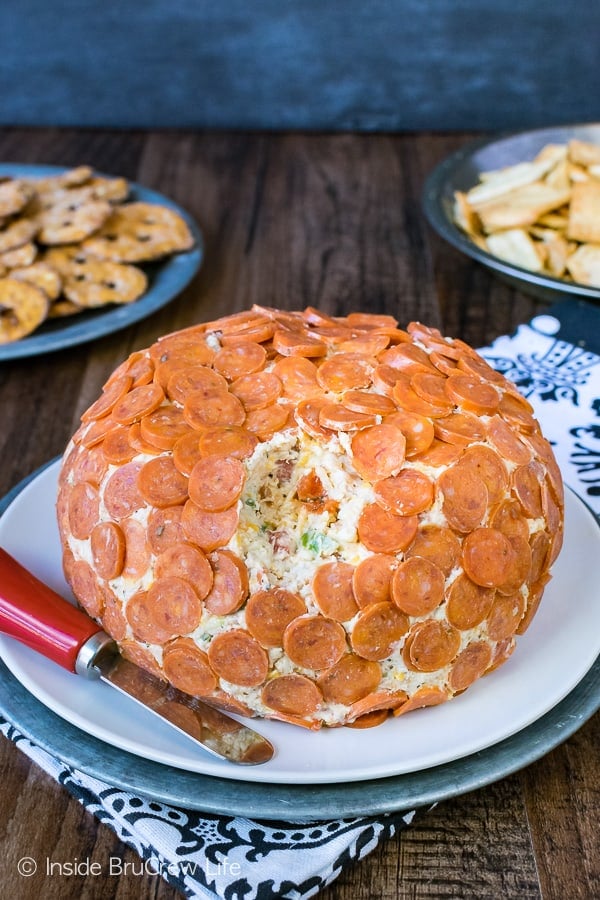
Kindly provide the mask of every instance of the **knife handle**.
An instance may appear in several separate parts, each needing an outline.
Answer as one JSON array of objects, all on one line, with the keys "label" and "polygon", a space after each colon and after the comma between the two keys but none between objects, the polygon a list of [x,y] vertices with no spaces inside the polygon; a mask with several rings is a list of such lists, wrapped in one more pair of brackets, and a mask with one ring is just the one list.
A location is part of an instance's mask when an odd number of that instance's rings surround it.
[{"label": "knife handle", "polygon": [[102,630],[98,624],[42,582],[0,547],[0,632],[18,640],[70,671],[75,672],[77,656],[81,647],[95,634]]}]

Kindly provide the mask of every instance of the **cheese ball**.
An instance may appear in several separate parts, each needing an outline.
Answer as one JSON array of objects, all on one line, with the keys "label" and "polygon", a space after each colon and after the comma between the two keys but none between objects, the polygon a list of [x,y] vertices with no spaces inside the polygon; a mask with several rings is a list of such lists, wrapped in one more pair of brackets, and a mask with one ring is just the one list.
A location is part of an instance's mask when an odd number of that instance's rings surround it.
[{"label": "cheese ball", "polygon": [[359,312],[335,318],[310,307],[301,312],[257,307],[162,337],[147,350],[135,352],[111,375],[66,449],[60,475],[57,508],[65,575],[79,603],[117,642],[123,655],[181,690],[229,711],[291,722],[309,728],[377,725],[392,715],[445,702],[506,661],[535,614],[562,543],[564,496],[560,470],[527,400],[468,345],[416,322],[401,330],[393,317]]}]

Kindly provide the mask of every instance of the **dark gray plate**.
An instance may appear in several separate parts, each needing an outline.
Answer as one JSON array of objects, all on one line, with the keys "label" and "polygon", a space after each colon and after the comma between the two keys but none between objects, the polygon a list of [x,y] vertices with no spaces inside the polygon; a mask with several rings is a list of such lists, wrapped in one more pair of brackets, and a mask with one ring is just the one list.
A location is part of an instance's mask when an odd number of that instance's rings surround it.
[{"label": "dark gray plate", "polygon": [[[148,277],[148,291],[134,303],[86,311],[75,316],[50,320],[44,323],[33,334],[14,343],[0,345],[0,361],[37,355],[62,349],[97,339],[147,317],[174,299],[193,278],[200,266],[203,258],[203,240],[200,230],[188,213],[171,200],[159,193],[131,182],[130,199],[167,206],[177,212],[185,219],[195,239],[195,246],[189,251],[173,255],[165,261],[141,265]],[[40,177],[65,171],[62,167],[5,163],[0,165],[0,176],[29,177]]]},{"label": "dark gray plate", "polygon": [[[297,823],[328,820],[367,814],[379,815],[432,804],[488,785],[534,762],[567,739],[600,708],[600,657],[577,687],[551,711],[521,732],[485,750],[454,762],[415,773],[356,783],[301,786],[234,781],[192,773],[142,759],[97,740],[58,717],[37,700],[13,677],[4,664],[0,662],[0,713],[31,740],[62,761],[109,784],[177,806],[212,813]],[[0,503],[0,516],[25,486],[42,471],[43,467],[15,487]]]},{"label": "dark gray plate", "polygon": [[600,301],[600,289],[534,273],[499,259],[479,248],[454,224],[452,211],[455,191],[467,191],[478,183],[480,172],[531,160],[546,143],[566,143],[573,138],[600,144],[600,124],[583,124],[540,129],[476,141],[468,144],[436,167],[426,181],[422,199],[424,211],[432,227],[457,249],[495,271],[498,276],[523,292],[551,302],[560,299],[560,295],[571,294]]}]

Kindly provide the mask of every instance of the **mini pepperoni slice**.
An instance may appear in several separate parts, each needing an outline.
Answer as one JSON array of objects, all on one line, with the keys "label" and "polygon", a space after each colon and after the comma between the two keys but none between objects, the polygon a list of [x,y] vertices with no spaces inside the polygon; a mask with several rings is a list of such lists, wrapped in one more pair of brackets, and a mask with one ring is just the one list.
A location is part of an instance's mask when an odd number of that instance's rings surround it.
[{"label": "mini pepperoni slice", "polygon": [[[378,712],[384,712],[387,719],[387,713],[391,710],[395,710],[408,700],[408,695],[403,691],[397,691],[391,692],[383,690],[379,690],[369,694],[352,704],[350,709],[349,718],[356,716],[362,718]],[[361,724],[355,727],[362,727]],[[356,725],[356,721],[352,724]]]},{"label": "mini pepperoni slice", "polygon": [[217,688],[217,678],[210,665],[207,654],[198,648],[190,638],[177,638],[163,649],[162,667],[167,678],[172,685],[182,691],[193,696],[208,696]]},{"label": "mini pepperoni slice", "polygon": [[363,608],[372,604],[391,600],[391,582],[392,574],[397,564],[396,557],[387,554],[375,553],[361,561],[355,569],[352,579],[352,587],[355,599],[359,608]]},{"label": "mini pepperoni slice", "polygon": [[296,331],[290,331],[277,328],[273,335],[273,348],[283,356],[305,357],[310,358],[326,356],[327,351],[327,347],[325,343],[310,336]]},{"label": "mini pepperoni slice", "polygon": [[498,587],[506,583],[510,575],[513,563],[514,551],[510,542],[506,536],[496,529],[487,527],[476,529],[466,536],[463,545],[463,566],[466,573],[475,583],[485,587]]},{"label": "mini pepperoni slice", "polygon": [[80,482],[72,487],[68,496],[68,519],[70,531],[75,538],[82,540],[89,538],[92,530],[99,520],[99,505],[100,501],[98,490],[91,484],[87,482]]},{"label": "mini pepperoni slice", "polygon": [[347,650],[346,634],[341,624],[333,620],[320,616],[303,616],[294,619],[285,629],[283,639],[284,650],[293,663],[305,669],[314,670],[326,669],[336,664]]},{"label": "mini pepperoni slice", "polygon": [[487,628],[489,637],[496,641],[501,641],[513,636],[525,612],[525,600],[521,592],[510,595],[497,594],[487,619]]},{"label": "mini pepperoni slice", "polygon": [[214,369],[228,380],[233,381],[242,376],[258,372],[264,367],[267,356],[266,350],[259,343],[244,342],[231,344],[218,351],[212,363]]},{"label": "mini pepperoni slice", "polygon": [[447,406],[451,411],[452,403],[448,399],[445,389],[446,378],[438,373],[432,372],[417,372],[410,377],[410,385],[413,391],[422,399],[433,405],[442,407]]},{"label": "mini pepperoni slice", "polygon": [[547,563],[551,541],[547,531],[538,531],[531,536],[530,540],[531,558],[530,579],[532,583],[538,581],[547,568]]},{"label": "mini pepperoni slice", "polygon": [[481,415],[490,415],[498,409],[501,399],[501,395],[497,388],[475,376],[469,374],[455,373],[447,377],[445,384],[445,388],[448,398],[464,411],[471,412]]},{"label": "mini pepperoni slice", "polygon": [[140,433],[142,438],[150,444],[164,450],[171,450],[178,439],[190,431],[190,427],[184,418],[182,410],[175,406],[162,406],[140,419]]},{"label": "mini pepperoni slice", "polygon": [[434,438],[434,426],[429,418],[415,413],[398,410],[385,418],[384,423],[393,425],[401,430],[406,440],[406,457],[411,458],[427,450],[430,446]]},{"label": "mini pepperoni slice", "polygon": [[152,383],[134,388],[114,405],[111,413],[113,420],[122,425],[129,425],[158,408],[166,398],[160,385]]},{"label": "mini pepperoni slice", "polygon": [[509,595],[515,593],[531,576],[532,555],[530,545],[528,540],[519,536],[509,537],[509,541],[513,549],[513,557],[508,578],[502,585],[499,585],[497,589],[500,593]]},{"label": "mini pepperoni slice", "polygon": [[396,691],[392,694],[387,691],[375,691],[352,704],[345,724],[347,728],[371,728],[384,723],[390,714],[408,700],[408,695],[403,691]]},{"label": "mini pepperoni slice", "polygon": [[469,413],[463,413],[456,411],[448,416],[436,419],[433,425],[435,435],[440,439],[449,443],[465,446],[477,441],[482,441],[485,437],[485,429],[480,419]]},{"label": "mini pepperoni slice", "polygon": [[210,364],[216,352],[205,342],[205,333],[208,329],[204,325],[200,328],[188,328],[160,337],[149,349],[150,357],[158,364],[173,360],[182,360],[182,368],[191,365],[205,365]]},{"label": "mini pepperoni slice", "polygon": [[116,368],[111,374],[103,386],[103,390],[106,390],[115,380],[128,375],[132,378],[132,386],[152,381],[152,376],[154,369],[154,364],[151,358],[142,351],[135,351]]},{"label": "mini pepperoni slice", "polygon": [[190,499],[201,509],[213,512],[220,512],[233,506],[240,497],[246,477],[244,466],[238,459],[221,456],[208,456],[199,460],[190,474],[188,487]]},{"label": "mini pepperoni slice", "polygon": [[331,438],[331,432],[324,428],[320,423],[320,414],[323,408],[328,405],[327,401],[321,398],[302,400],[296,407],[294,411],[294,417],[298,425],[308,434],[314,438],[328,440]]},{"label": "mini pepperoni slice", "polygon": [[513,536],[519,536],[528,540],[529,532],[528,520],[524,517],[522,508],[518,500],[506,499],[502,501],[490,512],[489,521],[490,526],[500,531],[509,539]]},{"label": "mini pepperoni slice", "polygon": [[461,641],[459,631],[447,623],[436,619],[430,619],[415,626],[411,636],[409,651],[410,664],[413,669],[424,672],[433,672],[446,666],[455,658],[459,650]]},{"label": "mini pepperoni slice", "polygon": [[380,355],[380,359],[383,364],[397,369],[403,373],[411,376],[418,373],[433,373],[434,369],[431,364],[427,353],[419,347],[413,343],[403,342],[394,346]]},{"label": "mini pepperoni slice", "polygon": [[257,438],[246,429],[238,426],[221,426],[223,427],[208,428],[199,435],[198,442],[199,449],[202,456],[215,455],[234,457],[241,460],[251,456],[258,443]]},{"label": "mini pepperoni slice", "polygon": [[370,482],[374,482],[399,473],[404,462],[405,457],[406,439],[400,430],[393,425],[384,423],[370,427],[355,434],[351,443],[353,465],[361,476]]},{"label": "mini pepperoni slice", "polygon": [[342,396],[342,403],[346,408],[356,412],[361,412],[367,414],[385,416],[396,412],[396,406],[390,398],[381,393],[356,390],[347,390]]},{"label": "mini pepperoni slice", "polygon": [[333,561],[321,565],[317,570],[312,583],[312,587],[315,599],[322,613],[327,617],[342,622],[349,620],[357,613],[358,609],[353,593],[352,584],[354,568],[351,564],[339,561]]},{"label": "mini pepperoni slice", "polygon": [[189,476],[195,465],[203,457],[200,449],[198,432],[194,430],[188,430],[185,434],[178,438],[172,448],[172,455],[173,463],[178,471],[185,476]]},{"label": "mini pepperoni slice", "polygon": [[384,659],[389,656],[395,643],[407,632],[409,626],[408,619],[394,604],[386,602],[369,605],[361,611],[354,625],[351,636],[351,643],[355,652],[364,659],[376,661]]},{"label": "mini pepperoni slice", "polygon": [[488,492],[485,483],[473,470],[462,470],[458,463],[441,473],[438,484],[443,496],[442,509],[448,523],[452,528],[460,533],[466,533],[471,531],[482,523],[488,508]]},{"label": "mini pepperoni slice", "polygon": [[127,631],[127,622],[123,613],[122,607],[122,603],[116,596],[113,591],[105,586],[103,591],[104,601],[104,608],[102,612],[102,622],[104,630],[116,641],[121,641],[126,637]]},{"label": "mini pepperoni slice", "polygon": [[398,708],[394,710],[393,715],[396,717],[417,709],[439,705],[448,700],[448,694],[440,688],[433,686],[424,686],[417,689],[413,696],[404,704]]},{"label": "mini pepperoni slice", "polygon": [[76,443],[80,443],[84,448],[89,449],[100,443],[115,426],[114,421],[108,416],[85,424],[76,432],[73,439]]},{"label": "mini pepperoni slice", "polygon": [[83,452],[76,448],[76,456],[72,468],[73,479],[75,483],[86,481],[97,486],[101,483],[108,469],[108,464],[102,453],[101,448],[97,447]]},{"label": "mini pepperoni slice", "polygon": [[335,665],[320,675],[317,683],[326,702],[350,705],[362,699],[375,691],[379,684],[382,676],[381,669],[377,662],[365,659],[349,652],[343,656]]},{"label": "mini pepperoni slice", "polygon": [[208,333],[216,332],[225,334],[234,335],[249,328],[259,327],[263,322],[269,320],[261,310],[245,310],[225,316],[211,322],[207,323],[203,326]]},{"label": "mini pepperoni slice", "polygon": [[528,463],[532,457],[532,452],[530,447],[526,445],[505,420],[499,416],[495,415],[489,419],[486,425],[487,438],[490,442],[500,454],[504,458],[518,465],[523,465]]},{"label": "mini pepperoni slice", "polygon": [[322,363],[317,372],[317,379],[323,390],[338,393],[342,393],[348,390],[368,387],[372,381],[372,373],[377,365],[377,359],[356,353],[338,353]]},{"label": "mini pepperoni slice", "polygon": [[455,373],[458,368],[456,360],[450,357],[446,354],[438,349],[430,351],[429,359],[438,371],[447,376]]},{"label": "mini pepperoni slice", "polygon": [[209,562],[205,555],[199,548],[183,541],[170,546],[158,556],[155,563],[154,572],[156,578],[169,577],[173,576],[185,579],[190,583],[201,600],[206,598],[213,585],[213,571]]},{"label": "mini pepperoni slice", "polygon": [[154,380],[164,391],[168,393],[168,386],[171,379],[176,372],[210,364],[215,354],[214,350],[201,343],[193,343],[185,342],[167,351],[163,351],[160,357],[155,364]]},{"label": "mini pepperoni slice", "polygon": [[530,585],[525,612],[518,625],[516,630],[516,634],[524,634],[529,627],[539,607],[545,588],[550,578],[549,574],[545,574],[538,580]]},{"label": "mini pepperoni slice", "polygon": [[460,573],[454,580],[448,589],[446,609],[446,616],[449,623],[461,630],[468,630],[477,626],[486,618],[491,608],[495,593],[494,588],[488,588],[475,584],[465,573]]},{"label": "mini pepperoni slice", "polygon": [[479,678],[483,675],[490,665],[492,657],[492,652],[489,644],[484,641],[477,641],[469,644],[458,656],[453,664],[448,676],[448,685],[455,694],[465,690]]},{"label": "mini pepperoni slice", "polygon": [[261,692],[261,700],[268,707],[286,715],[301,716],[309,716],[317,711],[322,702],[322,694],[315,682],[303,675],[297,674],[289,674],[274,678],[266,683]]},{"label": "mini pepperoni slice", "polygon": [[154,445],[150,444],[142,438],[141,431],[141,427],[139,422],[136,422],[128,427],[128,440],[135,453],[134,455],[140,454],[156,456],[160,454],[160,449]]},{"label": "mini pepperoni slice", "polygon": [[508,473],[504,463],[496,451],[489,447],[477,445],[466,449],[457,464],[462,472],[471,472],[477,475],[485,484],[488,492],[488,500],[490,504],[496,503],[504,496],[508,481]]},{"label": "mini pepperoni slice", "polygon": [[277,403],[264,408],[248,411],[244,427],[262,441],[268,440],[276,433],[282,430],[288,423],[290,416],[290,407]]},{"label": "mini pepperoni slice", "polygon": [[316,396],[322,392],[317,380],[317,369],[314,363],[303,357],[296,357],[290,356],[278,360],[272,370],[282,383],[284,396],[296,401]]},{"label": "mini pepperoni slice", "polygon": [[434,438],[429,447],[424,451],[411,456],[412,461],[437,469],[452,466],[460,457],[462,450],[460,446],[442,441]]},{"label": "mini pepperoni slice", "polygon": [[543,512],[541,491],[544,474],[541,464],[537,460],[533,460],[528,463],[514,469],[511,475],[511,485],[513,494],[517,497],[527,515],[533,518],[539,518]]},{"label": "mini pepperoni slice", "polygon": [[147,591],[140,591],[129,600],[126,607],[125,614],[136,639],[148,643],[161,644],[174,637],[188,634],[198,627],[202,613],[202,604],[196,593],[188,582],[183,579],[175,577],[165,577],[160,579],[156,579]]},{"label": "mini pepperoni slice", "polygon": [[125,463],[131,461],[136,454],[136,450],[132,446],[129,439],[129,427],[125,426],[117,426],[107,433],[100,446],[103,454],[108,463],[115,465],[120,465]]},{"label": "mini pepperoni slice", "polygon": [[138,476],[138,484],[139,492],[148,504],[158,508],[173,506],[183,503],[188,498],[188,479],[177,470],[171,456],[161,456],[153,459],[143,464]]},{"label": "mini pepperoni slice", "polygon": [[458,366],[462,371],[475,376],[485,381],[491,382],[500,386],[506,385],[506,380],[504,376],[493,368],[481,357],[477,355],[468,355],[464,354],[458,361]]},{"label": "mini pepperoni slice", "polygon": [[515,427],[526,434],[534,433],[539,427],[538,424],[531,411],[531,407],[524,398],[508,393],[504,393],[497,411],[510,425]]},{"label": "mini pepperoni slice", "polygon": [[417,516],[398,516],[375,503],[365,505],[359,519],[357,528],[360,540],[367,549],[377,553],[393,553],[406,549],[412,542],[418,529],[418,521]]},{"label": "mini pepperoni slice", "polygon": [[349,353],[360,353],[369,356],[374,357],[386,349],[390,342],[390,336],[383,334],[375,334],[372,333],[343,340],[337,345],[340,352]]},{"label": "mini pepperoni slice", "polygon": [[153,510],[149,516],[147,530],[149,543],[153,553],[157,555],[163,552],[170,546],[184,540],[184,536],[181,524],[183,509],[182,505],[161,509]]},{"label": "mini pepperoni slice", "polygon": [[210,512],[201,509],[189,499],[184,506],[181,523],[184,534],[191,541],[201,547],[206,553],[225,546],[233,536],[236,530],[239,518],[236,508],[232,507],[222,512]]},{"label": "mini pepperoni slice", "polygon": [[401,611],[412,617],[418,617],[426,615],[438,607],[444,598],[445,576],[441,569],[431,561],[421,557],[413,557],[400,563],[393,574],[391,586],[391,592],[392,600]]},{"label": "mini pepperoni slice", "polygon": [[208,656],[210,664],[219,677],[230,683],[246,687],[255,687],[263,683],[266,679],[269,667],[268,655],[256,640],[247,632],[242,629],[235,629],[215,635],[208,648]]},{"label": "mini pepperoni slice", "polygon": [[441,569],[447,577],[457,565],[460,559],[461,545],[455,533],[449,528],[441,526],[430,525],[421,527],[412,543],[405,553],[406,558],[418,556],[429,560]]},{"label": "mini pepperoni slice", "polygon": [[377,420],[375,416],[350,410],[345,407],[340,403],[330,403],[328,402],[324,404],[319,413],[319,424],[325,428],[343,432],[359,430],[375,425]]},{"label": "mini pepperoni slice", "polygon": [[[230,387],[231,393],[237,397],[246,411],[264,408],[276,402],[281,395],[283,390],[281,382],[274,373],[262,371],[242,376],[234,381]],[[230,424],[242,424],[233,422]]]},{"label": "mini pepperoni slice", "polygon": [[211,584],[205,598],[205,606],[208,611],[216,615],[227,615],[236,611],[243,605],[248,593],[248,571],[243,561],[233,552],[226,550],[216,550],[209,554],[209,561],[211,569]]},{"label": "mini pepperoni slice", "polygon": [[107,384],[103,392],[100,396],[81,416],[81,421],[85,423],[105,417],[111,412],[117,402],[119,402],[127,393],[132,385],[133,379],[128,374],[117,378]]},{"label": "mini pepperoni slice", "polygon": [[351,328],[362,329],[390,328],[395,329],[399,323],[393,316],[385,314],[361,312],[351,312],[346,318],[346,322]]},{"label": "mini pepperoni slice", "polygon": [[100,577],[109,580],[117,577],[122,573],[125,557],[125,538],[122,528],[114,522],[104,522],[96,525],[93,529],[90,536],[90,545],[94,567]]},{"label": "mini pepperoni slice", "polygon": [[128,518],[121,521],[121,527],[125,540],[125,557],[121,576],[125,578],[137,580],[143,577],[148,569],[150,561],[150,550],[145,525],[133,518]]},{"label": "mini pepperoni slice", "polygon": [[306,613],[306,606],[299,595],[280,588],[274,588],[269,590],[259,591],[249,597],[245,610],[246,626],[252,635],[265,647],[278,647],[282,645],[284,633],[287,627],[293,620]]},{"label": "mini pepperoni slice", "polygon": [[95,573],[91,566],[83,560],[76,560],[69,568],[69,580],[74,594],[80,604],[92,618],[98,618],[102,615],[104,604],[104,596]]},{"label": "mini pepperoni slice", "polygon": [[199,430],[225,426],[241,426],[244,422],[246,415],[245,409],[239,399],[231,393],[219,389],[194,391],[187,396],[183,409],[184,418],[191,427]]},{"label": "mini pepperoni slice", "polygon": [[430,478],[416,469],[404,469],[397,475],[389,477],[377,482],[374,486],[375,493],[379,502],[388,510],[400,516],[413,516],[425,511],[431,507],[434,496],[434,483]]},{"label": "mini pepperoni slice", "polygon": [[433,418],[439,418],[447,416],[452,412],[453,406],[451,400],[447,399],[444,403],[433,403],[420,397],[412,388],[409,378],[401,375],[394,384],[392,392],[392,397],[402,411],[406,411]]},{"label": "mini pepperoni slice", "polygon": [[372,384],[374,389],[378,392],[390,398],[392,397],[394,386],[398,379],[402,377],[402,373],[397,369],[390,366],[380,364],[374,370],[372,376]]},{"label": "mini pepperoni slice", "polygon": [[227,381],[223,376],[208,366],[198,365],[182,367],[171,374],[167,383],[166,392],[168,397],[183,406],[189,395],[199,391],[213,392],[218,391],[227,392]]},{"label": "mini pepperoni slice", "polygon": [[537,455],[542,459],[546,466],[548,480],[555,496],[560,505],[564,507],[564,488],[562,476],[560,469],[557,463],[550,443],[538,432],[527,436],[527,442],[534,450]]},{"label": "mini pepperoni slice", "polygon": [[220,342],[223,347],[227,347],[233,344],[238,344],[242,342],[250,342],[254,344],[259,344],[271,339],[275,330],[275,324],[267,320],[258,321],[253,325],[238,330],[230,334],[226,333],[222,333],[220,337]]},{"label": "mini pepperoni slice", "polygon": [[548,479],[545,479],[541,488],[541,497],[543,514],[546,521],[546,526],[551,533],[554,533],[562,527],[562,521],[563,515],[562,508],[557,501],[549,485]]}]

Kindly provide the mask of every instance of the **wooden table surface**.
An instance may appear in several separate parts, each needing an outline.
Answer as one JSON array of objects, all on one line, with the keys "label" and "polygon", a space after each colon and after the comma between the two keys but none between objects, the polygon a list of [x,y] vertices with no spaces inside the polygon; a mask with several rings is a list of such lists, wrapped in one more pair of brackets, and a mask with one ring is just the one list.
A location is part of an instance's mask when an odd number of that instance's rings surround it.
[{"label": "wooden table surface", "polygon": [[[82,411],[94,400],[109,373],[133,350],[145,347],[161,334],[258,303],[296,309],[312,304],[336,315],[356,308],[395,315],[403,324],[415,318],[480,347],[544,309],[542,304],[508,287],[437,238],[426,223],[419,204],[425,177],[439,161],[474,134],[362,135],[83,131],[7,129],[0,131],[0,160],[72,166],[86,162],[105,172],[122,175],[164,193],[186,207],[204,231],[206,259],[197,277],[175,301],[145,320],[95,342],[33,358],[0,363],[0,496],[64,449]],[[320,896],[327,900],[391,900],[395,898],[586,899],[600,896],[600,719],[597,714],[575,735],[536,764],[493,785],[441,804],[398,837],[381,844],[365,861],[349,869]],[[0,882],[3,896],[68,900],[76,898],[159,898],[169,900],[180,895],[158,876],[134,874],[138,857],[5,739],[1,740]],[[38,874],[28,880],[17,875],[17,860],[26,855],[39,861],[89,859],[107,870],[109,858],[120,855],[131,865],[126,876],[68,877]]]}]

